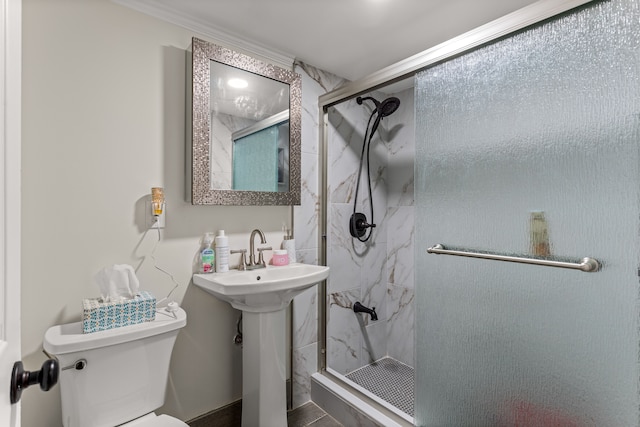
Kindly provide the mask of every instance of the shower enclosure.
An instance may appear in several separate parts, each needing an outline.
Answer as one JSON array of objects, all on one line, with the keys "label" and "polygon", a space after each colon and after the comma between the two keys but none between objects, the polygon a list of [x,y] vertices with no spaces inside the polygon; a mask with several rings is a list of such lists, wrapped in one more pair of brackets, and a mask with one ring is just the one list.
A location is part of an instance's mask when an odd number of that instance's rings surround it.
[{"label": "shower enclosure", "polygon": [[[419,426],[510,425],[537,426],[640,425],[639,291],[640,225],[640,7],[635,0],[573,1],[545,0],[321,98],[324,153],[324,261],[333,269],[330,279],[322,289],[326,300],[321,315],[322,373],[398,414],[398,418]],[[399,111],[381,121],[378,140],[372,147],[372,196],[377,225],[367,243],[351,238],[348,227],[368,111],[354,101],[357,95],[381,99],[394,95],[402,101]],[[397,92],[384,84],[415,76],[414,88]],[[351,310],[355,301],[376,309],[379,321]],[[376,381],[375,369],[396,375]],[[396,395],[407,395],[412,404],[406,406]],[[368,199],[358,207],[368,210]]]},{"label": "shower enclosure", "polygon": [[[352,384],[366,389],[383,403],[393,405],[413,417],[414,348],[413,337],[413,161],[415,153],[413,115],[413,88],[407,88],[389,98],[387,93],[372,92],[367,96],[385,101],[374,103],[358,103],[356,99],[331,107],[328,112],[328,195],[327,265],[331,265],[332,273],[327,283],[327,369]],[[354,211],[376,225],[359,234],[354,233]],[[353,312],[356,302],[374,310],[377,316]],[[389,114],[380,119],[377,109],[386,107]]]}]

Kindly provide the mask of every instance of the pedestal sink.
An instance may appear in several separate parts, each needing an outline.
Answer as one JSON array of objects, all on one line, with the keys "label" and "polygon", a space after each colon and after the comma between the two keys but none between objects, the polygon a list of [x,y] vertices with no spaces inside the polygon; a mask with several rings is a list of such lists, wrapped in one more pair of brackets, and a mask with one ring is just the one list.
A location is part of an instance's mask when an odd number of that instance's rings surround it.
[{"label": "pedestal sink", "polygon": [[229,303],[235,308],[243,311],[243,384],[242,427],[286,427],[286,402],[285,309],[295,296],[328,277],[330,267],[295,263],[287,266],[270,266],[260,269],[245,271],[230,271],[225,273],[197,274],[193,276],[194,284],[216,297]]}]

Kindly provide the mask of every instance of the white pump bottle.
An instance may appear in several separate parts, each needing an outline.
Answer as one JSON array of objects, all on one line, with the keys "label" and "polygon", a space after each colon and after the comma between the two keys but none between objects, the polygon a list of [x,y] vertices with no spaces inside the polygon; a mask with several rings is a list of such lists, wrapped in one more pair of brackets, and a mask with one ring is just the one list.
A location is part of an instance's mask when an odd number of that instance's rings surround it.
[{"label": "white pump bottle", "polygon": [[220,273],[229,271],[229,242],[228,238],[225,234],[224,230],[219,230],[218,234],[215,238],[215,254],[216,272]]}]

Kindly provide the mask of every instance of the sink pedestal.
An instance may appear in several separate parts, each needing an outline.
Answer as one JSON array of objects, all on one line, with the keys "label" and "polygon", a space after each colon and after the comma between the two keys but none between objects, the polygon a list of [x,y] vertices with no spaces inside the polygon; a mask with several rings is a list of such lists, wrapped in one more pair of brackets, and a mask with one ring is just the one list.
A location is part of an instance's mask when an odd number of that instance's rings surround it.
[{"label": "sink pedestal", "polygon": [[243,311],[243,382],[242,427],[287,427],[286,406],[286,316],[285,309],[295,296],[328,277],[330,267],[294,263],[287,266],[271,266],[261,269],[209,274],[197,274],[193,276],[193,284],[220,299],[229,303],[235,308]]},{"label": "sink pedestal", "polygon": [[284,309],[272,312],[253,312],[243,311],[243,389],[242,412],[242,427],[287,427],[286,400],[286,353],[285,348],[286,314]]}]

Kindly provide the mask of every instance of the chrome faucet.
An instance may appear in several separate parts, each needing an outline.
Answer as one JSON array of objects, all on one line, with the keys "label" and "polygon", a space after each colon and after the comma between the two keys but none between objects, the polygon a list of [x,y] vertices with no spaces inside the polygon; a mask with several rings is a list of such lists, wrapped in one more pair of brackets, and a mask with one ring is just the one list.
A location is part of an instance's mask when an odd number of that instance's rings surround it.
[{"label": "chrome faucet", "polygon": [[237,267],[238,271],[243,271],[247,270],[247,266],[246,255],[247,250],[246,249],[243,249],[239,250],[230,250],[230,254],[240,253],[241,255],[240,261]]},{"label": "chrome faucet", "polygon": [[255,229],[251,232],[250,239],[250,249],[249,262],[245,269],[250,270],[260,268],[266,268],[266,262],[264,261],[263,252],[265,250],[271,250],[271,247],[266,247],[258,248],[257,250],[259,254],[257,262],[255,255],[255,248],[254,243],[256,234],[260,235],[261,244],[267,244],[266,239],[264,233],[259,229]]}]

